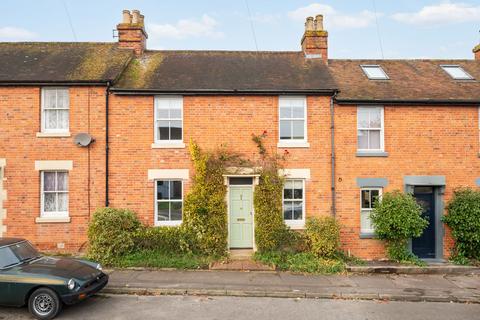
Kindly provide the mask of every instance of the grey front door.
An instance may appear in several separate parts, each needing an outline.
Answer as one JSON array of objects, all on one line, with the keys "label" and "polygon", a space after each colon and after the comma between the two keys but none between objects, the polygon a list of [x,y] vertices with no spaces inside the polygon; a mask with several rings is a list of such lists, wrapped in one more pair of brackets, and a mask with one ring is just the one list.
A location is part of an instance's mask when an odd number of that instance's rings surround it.
[{"label": "grey front door", "polygon": [[414,192],[414,196],[417,202],[423,209],[423,216],[428,220],[429,224],[420,237],[412,239],[412,252],[420,258],[436,258],[436,239],[435,216],[435,206],[434,187],[415,187]]}]

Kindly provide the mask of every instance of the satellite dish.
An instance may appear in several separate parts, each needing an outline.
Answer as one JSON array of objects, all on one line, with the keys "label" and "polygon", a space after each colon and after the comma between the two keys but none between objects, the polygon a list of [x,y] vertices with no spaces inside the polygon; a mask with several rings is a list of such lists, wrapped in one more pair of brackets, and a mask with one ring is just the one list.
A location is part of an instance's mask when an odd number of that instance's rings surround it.
[{"label": "satellite dish", "polygon": [[76,135],[74,139],[75,144],[81,147],[86,147],[88,146],[96,140],[93,137],[87,133],[80,133]]}]

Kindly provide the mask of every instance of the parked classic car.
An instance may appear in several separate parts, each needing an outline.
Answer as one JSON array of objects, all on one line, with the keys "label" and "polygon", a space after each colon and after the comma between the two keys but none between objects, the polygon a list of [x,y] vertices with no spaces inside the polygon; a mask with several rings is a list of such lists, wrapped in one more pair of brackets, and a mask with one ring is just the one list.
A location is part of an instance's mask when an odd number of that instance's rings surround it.
[{"label": "parked classic car", "polygon": [[101,264],[83,260],[42,256],[27,240],[11,238],[0,238],[0,305],[13,306],[23,306],[27,304],[32,315],[38,319],[53,319],[60,311],[63,304],[73,304],[83,300],[104,288],[108,281],[108,275],[102,272]]}]

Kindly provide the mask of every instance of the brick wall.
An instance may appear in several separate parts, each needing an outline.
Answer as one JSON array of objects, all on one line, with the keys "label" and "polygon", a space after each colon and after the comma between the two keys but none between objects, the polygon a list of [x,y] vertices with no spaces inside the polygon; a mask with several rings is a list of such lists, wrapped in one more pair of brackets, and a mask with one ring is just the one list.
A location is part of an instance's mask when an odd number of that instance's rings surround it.
[{"label": "brick wall", "polygon": [[[454,189],[463,186],[475,187],[475,178],[479,176],[480,161],[478,157],[479,147],[478,108],[465,106],[386,106],[384,110],[385,136],[385,151],[389,153],[388,157],[356,157],[357,134],[356,130],[357,114],[356,106],[336,106],[336,160],[337,212],[339,220],[342,225],[342,242],[345,249],[349,249],[355,255],[365,258],[377,258],[384,257],[383,245],[377,240],[359,238],[360,228],[360,190],[356,183],[356,177],[387,178],[389,184],[383,191],[404,190],[403,177],[407,175],[441,175],[447,177],[444,198],[445,203],[450,200]],[[453,242],[447,229],[444,241],[444,255],[448,256]]]},{"label": "brick wall", "polygon": [[[33,87],[0,88],[0,158],[6,158],[4,189],[9,193],[4,205],[8,213],[3,223],[7,226],[7,236],[27,237],[43,249],[56,250],[58,243],[65,243],[65,251],[77,251],[86,241],[86,228],[91,212],[104,204],[105,168],[105,89],[98,87],[74,87],[70,89],[70,128],[72,138],[36,138],[40,125],[40,89]],[[361,258],[384,258],[383,244],[375,239],[360,239],[360,190],[356,183],[356,177],[387,178],[389,184],[383,191],[403,190],[403,176],[408,175],[441,175],[446,177],[445,202],[450,199],[455,188],[462,186],[474,186],[480,167],[479,161],[478,108],[465,106],[386,106],[384,112],[385,122],[385,147],[388,157],[356,157],[357,135],[357,106],[337,105],[335,114],[337,215],[342,226],[342,247]],[[154,183],[147,178],[148,169],[188,169],[193,173],[187,147],[179,149],[156,149],[151,146],[154,141],[154,98],[150,96],[132,96],[110,95],[110,199],[112,207],[125,207],[136,211],[143,222],[150,225],[154,224]],[[222,144],[250,159],[258,157],[255,144],[251,140],[252,133],[258,134],[267,129],[266,146],[268,150],[283,153],[285,148],[277,148],[278,136],[278,96],[184,96],[184,142],[194,139],[203,149],[212,150]],[[329,97],[309,96],[307,100],[308,108],[308,140],[310,148],[290,148],[286,168],[309,168],[312,176],[306,183],[306,216],[328,215],[331,211],[330,174],[330,128]],[[70,211],[71,223],[39,224],[34,221],[40,214],[40,173],[34,169],[34,160],[73,160],[73,169],[70,173]],[[73,136],[80,132],[89,132],[97,139],[90,149],[90,209],[88,205],[88,149],[73,145]],[[452,241],[448,229],[444,242],[444,254],[448,256]],[[188,180],[185,185],[185,193],[190,188]]]},{"label": "brick wall", "polygon": [[[70,126],[71,138],[39,138],[35,136],[40,130],[40,87],[1,87],[0,92],[0,158],[6,158],[4,189],[9,193],[4,205],[7,210],[7,217],[3,222],[7,229],[6,235],[12,237],[23,237],[29,239],[43,250],[57,250],[57,244],[64,244],[64,250],[76,252],[87,240],[86,229],[90,214],[96,208],[104,204],[105,169],[105,89],[100,87],[70,87]],[[40,216],[40,172],[35,170],[35,160],[73,160],[73,169],[69,173],[69,211],[71,223],[36,223],[35,219]],[[74,145],[73,137],[80,132],[89,132],[97,140],[90,148],[90,189],[88,181],[88,148],[81,148]],[[90,193],[90,209],[88,203]]]},{"label": "brick wall", "polygon": [[[191,162],[188,155],[188,142],[193,138],[203,149],[212,150],[223,144],[231,150],[239,153],[250,159],[256,159],[258,152],[251,138],[252,133],[259,134],[267,130],[266,148],[270,151],[283,153],[285,148],[277,149],[278,135],[278,96],[184,96],[184,141],[187,145],[185,149],[151,149],[154,138],[153,120],[154,114],[154,98],[150,96],[137,97],[112,95],[111,121],[110,156],[111,161],[110,188],[111,205],[115,207],[127,207],[136,211],[144,223],[154,224],[154,182],[147,179],[147,169],[189,169],[192,175]],[[307,215],[330,214],[330,180],[329,97],[308,97],[308,134],[310,149],[288,149],[290,153],[286,164],[286,168],[311,168],[311,179],[306,182],[306,207]],[[188,192],[189,182],[185,186]]]}]

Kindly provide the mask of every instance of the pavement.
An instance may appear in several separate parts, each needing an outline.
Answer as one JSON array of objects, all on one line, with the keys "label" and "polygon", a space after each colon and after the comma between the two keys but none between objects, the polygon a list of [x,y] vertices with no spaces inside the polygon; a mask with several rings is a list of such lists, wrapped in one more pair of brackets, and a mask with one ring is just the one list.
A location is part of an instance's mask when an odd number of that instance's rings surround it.
[{"label": "pavement", "polygon": [[476,274],[468,275],[410,274],[358,274],[336,275],[306,275],[272,271],[268,272],[217,271],[141,270],[120,270],[110,270],[110,282],[103,292],[116,294],[157,295],[197,295],[220,296],[265,297],[290,298],[356,299],[367,300],[418,301],[480,303],[480,275]]},{"label": "pavement", "polygon": [[[476,320],[480,319],[480,304],[439,303],[431,302],[399,302],[377,301],[337,300],[286,298],[288,299],[245,297],[172,296],[138,296],[116,295],[102,295],[93,297],[77,305],[65,307],[57,319],[81,320],[82,319],[95,320],[99,319],[124,320],[164,319],[175,320],[193,319],[198,320],[218,320],[233,319],[238,320],[267,319],[284,320],[291,319],[314,320],[343,320],[405,320]],[[26,308],[0,308],[0,320],[23,320],[32,319]]]},{"label": "pavement", "polygon": [[276,267],[272,266],[266,265],[257,261],[253,261],[252,259],[234,259],[236,260],[221,261],[217,261],[212,263],[209,268],[211,270],[226,270],[233,271],[231,270],[240,271],[274,271]]}]

